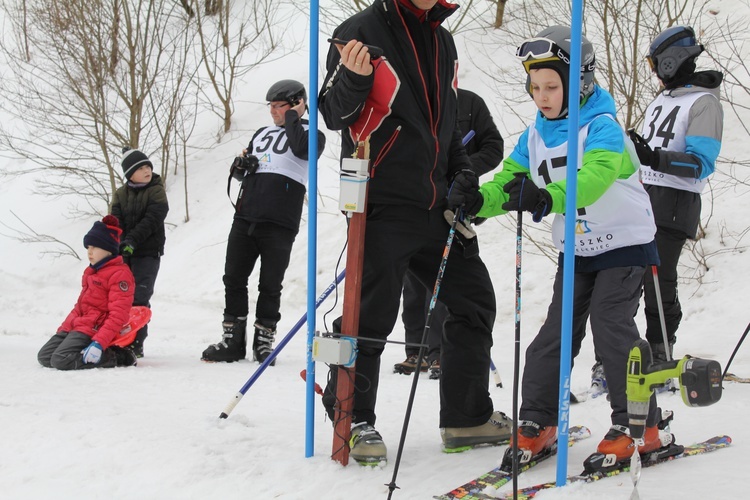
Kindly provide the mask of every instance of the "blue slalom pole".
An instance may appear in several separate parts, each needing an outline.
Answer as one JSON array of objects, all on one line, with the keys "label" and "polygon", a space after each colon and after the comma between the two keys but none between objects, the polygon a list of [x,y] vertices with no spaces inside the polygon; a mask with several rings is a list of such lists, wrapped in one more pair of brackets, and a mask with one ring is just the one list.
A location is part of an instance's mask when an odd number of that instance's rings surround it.
[{"label": "blue slalom pole", "polygon": [[[297,332],[305,323],[309,316],[309,311],[303,315],[287,334],[260,365],[253,374],[228,404],[225,409],[220,415],[220,418],[226,419],[234,408],[239,402],[249,389],[253,385],[266,369],[276,358],[281,351],[289,342]],[[314,304],[314,309],[317,309],[320,305],[330,294],[345,277],[345,269],[337,277],[322,293]],[[314,377],[306,376],[307,384]]]},{"label": "blue slalom pole", "polygon": [[563,267],[563,288],[559,388],[558,431],[558,443],[562,443],[558,448],[556,486],[566,485],[568,450],[570,402],[571,359],[572,345],[572,319],[574,284],[576,203],[577,191],[579,112],[580,95],[582,24],[582,0],[573,0],[572,5],[570,68],[568,92],[569,125],[566,175],[565,236]]},{"label": "blue slalom pole", "polygon": [[[309,114],[309,142],[308,157],[309,161],[308,232],[308,271],[307,275],[308,291],[307,324],[308,324],[307,339],[306,411],[305,432],[305,457],[312,457],[314,453],[315,364],[312,358],[312,345],[316,325],[315,320],[316,303],[315,299],[317,259],[317,178],[318,154],[318,101],[317,97],[318,81],[319,16],[319,5],[318,0],[311,0],[310,7],[309,77],[308,98]],[[343,279],[344,272],[340,275]]]}]

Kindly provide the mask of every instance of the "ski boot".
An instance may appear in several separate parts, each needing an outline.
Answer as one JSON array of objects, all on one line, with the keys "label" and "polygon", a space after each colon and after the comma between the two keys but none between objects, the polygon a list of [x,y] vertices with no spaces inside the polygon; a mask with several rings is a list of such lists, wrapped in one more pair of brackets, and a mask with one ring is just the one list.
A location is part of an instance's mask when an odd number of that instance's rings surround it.
[{"label": "ski boot", "polygon": [[361,465],[375,466],[379,465],[387,460],[387,450],[381,436],[373,426],[366,422],[360,422],[352,425],[351,432],[351,436],[349,440],[350,453],[350,457]]},{"label": "ski boot", "polygon": [[598,360],[593,366],[591,370],[591,386],[588,392],[592,398],[595,398],[605,394],[608,395],[608,390],[607,383],[602,363]]},{"label": "ski boot", "polygon": [[[417,366],[418,356],[417,354],[407,355],[407,358],[402,362],[395,364],[393,371],[400,374],[408,375],[412,374],[415,370]],[[427,361],[423,358],[420,370],[422,372],[427,372],[429,368]]]},{"label": "ski boot", "polygon": [[211,362],[232,362],[241,360],[246,357],[246,317],[236,317],[224,314],[222,341],[216,344],[211,345],[203,351],[201,360]]},{"label": "ski boot", "polygon": [[[672,359],[673,343],[669,343],[669,357],[664,343],[659,343],[657,344],[650,344],[653,358],[653,363],[656,364],[664,363],[668,361],[668,359]],[[673,393],[679,390],[676,386],[673,379],[668,379],[664,384],[656,388],[655,391],[658,394],[669,392]]]},{"label": "ski boot", "polygon": [[508,418],[505,414],[499,411],[495,411],[487,422],[481,425],[472,427],[446,428],[441,429],[441,435],[444,447],[444,452],[449,453],[463,452],[478,445],[497,445],[507,443],[511,437],[512,431],[512,420]]},{"label": "ski boot", "polygon": [[[275,324],[272,326],[267,326],[262,323],[260,319],[255,321],[254,326],[255,330],[253,344],[253,359],[261,363],[262,363],[266,360],[273,350],[273,345],[276,331]],[[275,366],[276,360],[275,357],[270,363],[271,366]]]},{"label": "ski boot", "polygon": [[144,344],[145,340],[148,335],[148,329],[147,325],[139,330],[136,334],[135,340],[131,343],[129,347],[133,352],[137,358],[144,358]]},{"label": "ski boot", "polygon": [[[529,463],[546,457],[557,453],[557,445],[556,426],[550,426],[544,427],[532,421],[520,421],[518,429],[518,464],[519,468]],[[508,472],[513,471],[513,449],[511,445],[505,452],[501,464],[501,470]]]},{"label": "ski boot", "polygon": [[[600,472],[606,473],[629,465],[634,451],[635,443],[630,435],[628,427],[614,424],[597,447],[597,452],[589,456],[584,462],[584,473],[589,474]],[[643,444],[638,446],[638,452],[645,462],[652,458],[664,458],[682,453],[683,447],[674,443],[675,439],[669,428],[669,424],[673,418],[672,411],[667,411],[662,414],[662,419],[658,424],[646,428],[643,438]]]},{"label": "ski boot", "polygon": [[127,347],[125,348],[117,346],[110,346],[109,350],[113,352],[116,362],[116,366],[118,367],[137,366],[137,356],[135,352],[131,348]]},{"label": "ski boot", "polygon": [[430,363],[429,368],[429,379],[434,380],[438,380],[440,377],[441,373],[440,364],[439,360],[435,359]]}]

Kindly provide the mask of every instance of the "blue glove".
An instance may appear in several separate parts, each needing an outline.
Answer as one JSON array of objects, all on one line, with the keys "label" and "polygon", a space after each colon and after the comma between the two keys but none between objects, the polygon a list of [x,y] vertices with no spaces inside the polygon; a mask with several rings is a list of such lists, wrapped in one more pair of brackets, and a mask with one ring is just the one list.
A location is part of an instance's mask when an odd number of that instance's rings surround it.
[{"label": "blue glove", "polygon": [[82,350],[82,354],[83,362],[87,364],[96,364],[100,362],[102,355],[103,350],[101,346],[97,341],[93,341],[89,346]]}]

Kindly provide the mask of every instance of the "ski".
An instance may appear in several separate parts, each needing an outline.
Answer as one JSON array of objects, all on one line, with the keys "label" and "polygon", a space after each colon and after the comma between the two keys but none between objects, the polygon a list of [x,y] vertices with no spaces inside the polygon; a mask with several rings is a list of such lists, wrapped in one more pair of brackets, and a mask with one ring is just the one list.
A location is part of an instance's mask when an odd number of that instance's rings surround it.
[{"label": "ski", "polygon": [[[658,452],[647,454],[642,456],[642,468],[651,467],[666,462],[678,459],[707,453],[724,448],[730,445],[732,441],[730,437],[725,435],[713,437],[707,440],[684,447],[682,453],[661,458],[658,457]],[[566,484],[579,483],[591,483],[605,478],[619,475],[630,470],[629,461],[622,464],[619,468],[605,472],[598,472],[590,474],[574,475],[567,478]],[[525,500],[534,498],[537,493],[542,490],[551,489],[557,486],[555,482],[549,482],[523,488],[518,490],[517,495],[518,500]],[[514,498],[513,492],[507,493],[501,498],[510,499]],[[494,498],[492,497],[481,497],[484,498]]]},{"label": "ski", "polygon": [[[439,500],[452,500],[456,499],[467,500],[480,500],[496,498],[482,492],[488,488],[496,489],[511,481],[513,477],[512,473],[504,471],[499,466],[484,474],[442,495],[432,497]],[[571,446],[576,442],[590,437],[591,433],[587,427],[583,426],[577,426],[569,428],[569,446]],[[535,466],[550,457],[555,453],[551,454],[530,462],[519,468],[519,474]]]},{"label": "ski", "polygon": [[728,381],[740,383],[750,383],[750,378],[748,378],[740,377],[732,373],[728,373],[724,376],[723,380]]}]

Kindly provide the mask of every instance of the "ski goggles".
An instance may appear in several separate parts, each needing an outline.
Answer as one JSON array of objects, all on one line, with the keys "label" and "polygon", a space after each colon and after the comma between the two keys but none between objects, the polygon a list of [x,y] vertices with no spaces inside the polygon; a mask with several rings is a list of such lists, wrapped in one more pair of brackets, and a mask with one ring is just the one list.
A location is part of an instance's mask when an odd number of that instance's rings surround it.
[{"label": "ski goggles", "polygon": [[563,49],[550,39],[544,38],[533,38],[525,41],[517,48],[516,55],[523,63],[530,59],[539,60],[559,59],[570,65],[570,55]]}]

